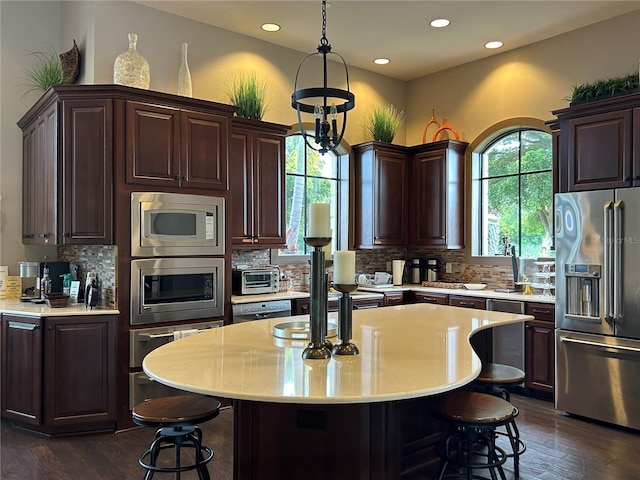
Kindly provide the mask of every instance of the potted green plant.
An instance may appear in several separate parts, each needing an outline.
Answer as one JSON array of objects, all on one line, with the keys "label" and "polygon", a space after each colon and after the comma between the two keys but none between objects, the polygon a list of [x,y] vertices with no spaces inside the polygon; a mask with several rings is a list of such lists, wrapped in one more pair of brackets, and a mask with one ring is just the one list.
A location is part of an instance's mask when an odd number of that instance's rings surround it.
[{"label": "potted green plant", "polygon": [[575,105],[586,102],[606,98],[632,93],[638,91],[639,83],[639,73],[632,73],[627,75],[599,80],[591,83],[587,83],[573,87],[570,99],[570,104]]},{"label": "potted green plant", "polygon": [[29,52],[29,55],[33,56],[36,62],[34,66],[26,70],[24,79],[27,83],[25,84],[28,88],[24,95],[34,91],[45,91],[50,87],[56,85],[71,84],[75,78],[66,75],[59,57],[57,53],[51,46],[44,50],[34,50]]},{"label": "potted green plant", "polygon": [[251,72],[244,74],[238,74],[232,81],[227,88],[226,93],[229,99],[230,103],[240,108],[236,113],[237,116],[249,119],[261,120],[265,113],[268,107],[268,103],[266,99],[266,83],[259,79],[255,72]]},{"label": "potted green plant", "polygon": [[391,104],[386,106],[376,106],[369,112],[365,118],[365,128],[375,141],[390,143],[392,142],[398,130],[402,124],[405,118],[404,112],[398,110]]}]

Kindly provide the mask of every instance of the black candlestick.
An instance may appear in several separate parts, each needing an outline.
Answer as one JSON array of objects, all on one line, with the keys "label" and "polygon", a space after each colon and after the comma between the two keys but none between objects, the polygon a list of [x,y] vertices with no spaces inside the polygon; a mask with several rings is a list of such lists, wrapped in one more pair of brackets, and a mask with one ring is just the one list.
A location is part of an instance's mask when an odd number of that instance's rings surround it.
[{"label": "black candlestick", "polygon": [[341,343],[334,346],[332,351],[334,355],[358,355],[359,351],[356,345],[350,342],[352,335],[352,297],[349,295],[359,287],[355,284],[334,284],[333,287],[342,293],[339,303],[339,308],[338,335]]},{"label": "black candlestick", "polygon": [[309,336],[310,342],[301,355],[305,359],[326,359],[331,357],[331,351],[326,342],[327,323],[328,284],[325,269],[325,254],[323,248],[331,242],[331,237],[305,237],[305,243],[310,246],[315,247],[311,253],[311,265],[310,282],[311,292],[310,299],[310,331]]}]

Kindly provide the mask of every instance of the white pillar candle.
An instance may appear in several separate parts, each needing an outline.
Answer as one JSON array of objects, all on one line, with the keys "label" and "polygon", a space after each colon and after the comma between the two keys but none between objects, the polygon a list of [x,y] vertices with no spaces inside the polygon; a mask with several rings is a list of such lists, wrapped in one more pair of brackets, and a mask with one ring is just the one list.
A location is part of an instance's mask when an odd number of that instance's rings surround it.
[{"label": "white pillar candle", "polygon": [[335,284],[351,285],[355,284],[355,251],[336,251],[334,255],[334,274],[333,278]]},{"label": "white pillar candle", "polygon": [[326,203],[313,203],[309,205],[309,225],[308,236],[314,238],[326,238],[331,236],[330,219],[330,204]]}]

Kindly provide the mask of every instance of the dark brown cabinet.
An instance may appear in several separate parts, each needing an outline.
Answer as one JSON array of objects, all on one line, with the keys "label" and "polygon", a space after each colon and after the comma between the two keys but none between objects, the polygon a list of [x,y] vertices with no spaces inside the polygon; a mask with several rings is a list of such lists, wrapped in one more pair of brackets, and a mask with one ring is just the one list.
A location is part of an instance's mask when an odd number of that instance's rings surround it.
[{"label": "dark brown cabinet", "polygon": [[560,127],[560,136],[558,160],[560,165],[558,191],[563,192],[640,186],[640,94],[631,94],[574,106],[552,112],[557,116]]},{"label": "dark brown cabinet", "polygon": [[526,322],[525,329],[525,366],[526,376],[525,385],[528,389],[532,389],[553,395],[555,382],[554,374],[555,370],[555,350],[554,329],[555,325],[554,314],[554,306],[550,304],[527,303],[525,313],[533,316],[537,319]]},{"label": "dark brown cabinet", "polygon": [[28,111],[18,123],[23,132],[23,243],[44,245],[73,244],[113,244],[113,103],[110,99],[97,97],[79,98],[58,87],[53,87]]},{"label": "dark brown cabinet", "polygon": [[408,199],[408,158],[407,147],[377,142],[368,142],[352,147],[355,153],[354,164],[354,191],[355,207],[352,211],[354,215],[354,246],[357,250],[379,247],[406,247],[408,231],[407,225],[408,215],[407,205]]},{"label": "dark brown cabinet", "polygon": [[[352,297],[352,310],[359,310],[380,307],[384,305],[384,299],[382,295],[374,297],[359,298],[357,295]],[[292,311],[293,315],[308,315],[310,312],[310,297],[302,298],[292,300]],[[330,300],[329,298],[327,312],[338,312],[339,299],[335,298]]]},{"label": "dark brown cabinet", "polygon": [[389,291],[384,293],[384,306],[400,305],[404,303],[404,292],[401,291],[397,292],[391,292]]},{"label": "dark brown cabinet", "polygon": [[285,155],[284,138],[288,130],[287,126],[244,119],[234,119],[231,131],[229,152],[231,185],[231,213],[229,221],[234,248],[273,248],[286,245],[285,233],[286,198],[285,185]]},{"label": "dark brown cabinet", "polygon": [[412,298],[414,303],[427,303],[443,305],[449,305],[449,296],[446,294],[419,292],[414,291],[412,294]]},{"label": "dark brown cabinet", "polygon": [[157,105],[133,101],[126,101],[126,181],[130,183],[155,186],[161,185],[214,190],[228,190],[228,150],[228,118],[222,115],[192,111],[164,105]]},{"label": "dark brown cabinet", "polygon": [[411,161],[410,178],[411,178],[409,210],[409,245],[415,247],[434,246],[455,249],[464,248],[464,156],[468,143],[451,140],[444,140],[415,147]]},{"label": "dark brown cabinet", "polygon": [[116,315],[56,316],[39,319],[5,314],[2,319],[2,414],[36,430],[51,434],[110,429],[114,429],[116,421],[115,362]]}]

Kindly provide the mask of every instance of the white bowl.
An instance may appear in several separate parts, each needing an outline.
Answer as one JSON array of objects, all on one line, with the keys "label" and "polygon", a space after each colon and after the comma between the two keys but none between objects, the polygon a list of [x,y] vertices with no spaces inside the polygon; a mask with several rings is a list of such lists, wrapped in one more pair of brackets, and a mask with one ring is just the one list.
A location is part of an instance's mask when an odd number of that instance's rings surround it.
[{"label": "white bowl", "polygon": [[481,290],[486,288],[486,284],[472,283],[465,283],[464,286],[466,289],[471,290]]}]

